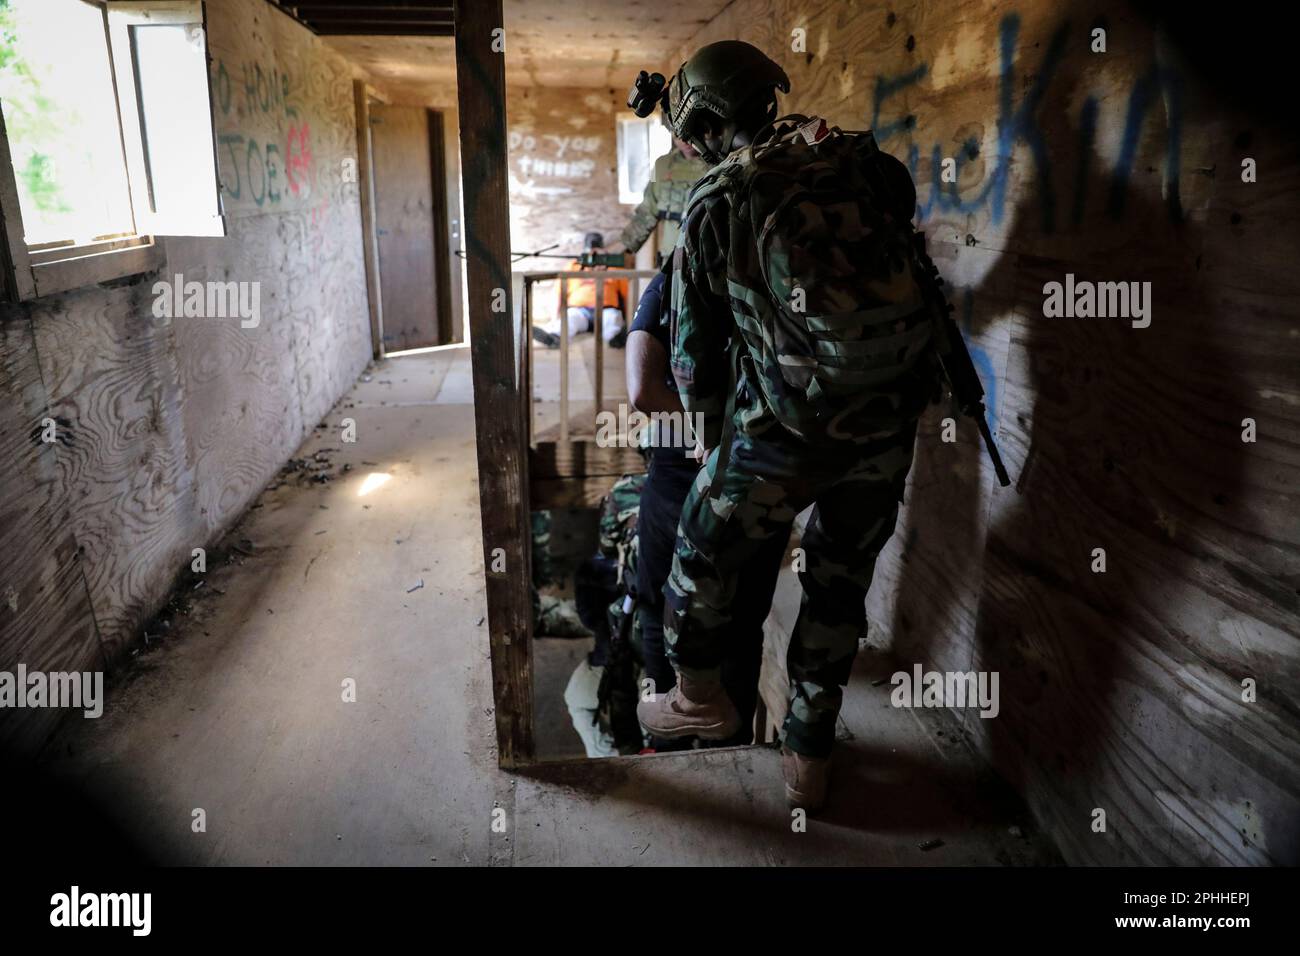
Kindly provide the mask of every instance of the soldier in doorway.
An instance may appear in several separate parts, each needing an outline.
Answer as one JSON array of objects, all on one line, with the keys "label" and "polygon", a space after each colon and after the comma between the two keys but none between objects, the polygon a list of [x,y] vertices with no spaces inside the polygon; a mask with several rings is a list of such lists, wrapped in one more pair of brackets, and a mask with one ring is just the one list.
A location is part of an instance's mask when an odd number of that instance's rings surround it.
[{"label": "soldier in doorway", "polygon": [[681,220],[691,188],[710,169],[690,144],[674,137],[672,150],[656,160],[652,180],[646,187],[642,199],[619,238],[625,251],[635,254],[653,233],[656,238],[656,268],[671,254],[676,245]]}]

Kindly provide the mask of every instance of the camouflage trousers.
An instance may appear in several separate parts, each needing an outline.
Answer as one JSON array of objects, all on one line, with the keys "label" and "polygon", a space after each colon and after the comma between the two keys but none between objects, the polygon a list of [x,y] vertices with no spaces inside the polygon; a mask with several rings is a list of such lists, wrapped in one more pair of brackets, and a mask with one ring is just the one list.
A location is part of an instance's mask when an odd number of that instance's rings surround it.
[{"label": "camouflage trousers", "polygon": [[709,490],[718,458],[716,448],[695,482],[683,508],[672,569],[665,591],[665,641],[670,662],[691,677],[712,677],[718,672],[731,632],[733,602],[759,600],[757,595],[736,594],[739,575],[756,560],[781,560],[781,553],[761,546],[775,535],[787,539],[796,515],[812,504],[814,508],[802,539],[799,578],[804,595],[786,656],[791,698],[781,737],[792,750],[811,756],[826,756],[832,748],[836,720],[860,639],[865,633],[865,598],[873,576],[877,556],[894,531],[906,477],[912,462],[916,425],[910,423],[897,432],[862,445],[810,447],[779,427],[756,436],[737,429],[718,498],[710,499]]}]

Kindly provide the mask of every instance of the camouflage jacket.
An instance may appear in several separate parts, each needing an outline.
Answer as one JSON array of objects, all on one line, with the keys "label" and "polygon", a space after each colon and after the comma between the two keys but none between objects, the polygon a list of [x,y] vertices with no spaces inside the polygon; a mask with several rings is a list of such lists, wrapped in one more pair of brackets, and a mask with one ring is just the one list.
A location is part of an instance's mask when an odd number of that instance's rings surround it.
[{"label": "camouflage jacket", "polygon": [[[648,476],[643,472],[620,476],[602,502],[598,530],[598,546],[600,555],[617,563],[617,585],[620,595],[605,610],[610,636],[623,634],[626,615],[624,609],[624,595],[635,595],[637,577],[638,523],[641,492]],[[630,639],[633,647],[640,647],[639,616],[633,613],[631,617]],[[602,688],[607,689],[603,681]]]},{"label": "camouflage jacket", "polygon": [[[790,205],[795,195],[771,194],[772,184],[786,181],[769,175],[757,186],[756,172],[799,167],[812,144],[827,136],[825,122],[812,118],[812,140],[804,146],[797,138],[806,127],[787,131],[759,151],[769,154],[757,160],[753,146],[735,151],[697,184],[690,197],[672,267],[671,366],[687,414],[703,416],[705,447],[715,447],[722,433],[728,399],[735,388],[735,425],[753,436],[781,423],[803,438],[861,441],[918,415],[932,394],[925,365],[912,366],[928,346],[927,317],[915,283],[905,267],[895,275],[882,262],[872,223],[894,222],[899,235],[910,234],[915,194],[904,166],[888,155],[881,162],[890,177],[888,196],[869,192],[862,168],[853,165],[837,183],[858,197],[833,206]],[[808,317],[849,330],[844,334],[818,329],[804,346],[814,354],[831,354],[828,388],[820,393],[833,418],[807,402],[791,368],[824,363],[797,356],[788,328],[771,325],[773,315],[790,308],[777,299],[776,289],[810,277]],[[776,221],[775,214],[765,218],[756,211],[788,208],[801,217],[812,244],[792,247],[776,238],[761,239]],[[906,344],[906,361],[899,361],[873,343]],[[729,346],[734,343],[736,368],[731,367]],[[837,294],[845,287],[860,297]]]},{"label": "camouflage jacket", "polygon": [[620,587],[624,581],[636,582],[637,526],[641,492],[647,476],[643,473],[625,474],[616,481],[602,503],[598,529],[599,554],[618,563]]},{"label": "camouflage jacket", "polygon": [[652,181],[647,185],[642,199],[619,238],[625,249],[634,252],[644,244],[652,232],[657,231],[657,250],[664,256],[670,255],[677,241],[679,226],[691,188],[710,168],[701,158],[685,158],[675,147],[672,151],[656,160]]}]

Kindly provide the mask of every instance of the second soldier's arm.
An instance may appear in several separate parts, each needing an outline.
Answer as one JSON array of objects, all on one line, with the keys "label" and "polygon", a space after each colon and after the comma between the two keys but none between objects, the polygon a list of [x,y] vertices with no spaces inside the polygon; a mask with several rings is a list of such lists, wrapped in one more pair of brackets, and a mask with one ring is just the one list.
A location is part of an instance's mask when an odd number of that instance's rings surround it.
[{"label": "second soldier's arm", "polygon": [[718,197],[703,200],[690,209],[674,254],[671,320],[672,353],[670,362],[686,413],[694,420],[697,414],[704,416],[703,444],[707,450],[719,444],[730,378],[727,345],[733,327],[726,287],[726,254],[729,236],[729,211],[725,199]]},{"label": "second soldier's arm", "polygon": [[662,271],[651,279],[641,297],[626,343],[626,377],[630,402],[636,410],[647,414],[668,412],[680,414],[683,410],[675,384],[669,373],[669,348],[667,315],[664,304],[666,277]]},{"label": "second soldier's arm", "polygon": [[632,217],[619,236],[619,240],[626,251],[634,253],[645,243],[658,222],[657,211],[659,204],[656,194],[657,186],[656,182],[649,182],[645,188],[642,200],[633,212]]},{"label": "second soldier's arm", "polygon": [[683,410],[679,394],[667,384],[668,356],[660,342],[647,332],[637,330],[629,333],[626,345],[626,369],[629,397],[633,407],[642,413],[679,412]]}]

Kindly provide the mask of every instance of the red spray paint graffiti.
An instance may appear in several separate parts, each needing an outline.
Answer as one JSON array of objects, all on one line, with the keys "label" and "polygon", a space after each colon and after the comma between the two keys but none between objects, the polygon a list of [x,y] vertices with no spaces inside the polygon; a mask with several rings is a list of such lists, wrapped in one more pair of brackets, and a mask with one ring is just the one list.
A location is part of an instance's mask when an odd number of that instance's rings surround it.
[{"label": "red spray paint graffiti", "polygon": [[287,137],[285,170],[290,191],[296,196],[308,196],[314,184],[314,166],[312,157],[310,128],[308,123],[304,122],[296,126],[291,125],[288,130]]}]

